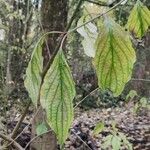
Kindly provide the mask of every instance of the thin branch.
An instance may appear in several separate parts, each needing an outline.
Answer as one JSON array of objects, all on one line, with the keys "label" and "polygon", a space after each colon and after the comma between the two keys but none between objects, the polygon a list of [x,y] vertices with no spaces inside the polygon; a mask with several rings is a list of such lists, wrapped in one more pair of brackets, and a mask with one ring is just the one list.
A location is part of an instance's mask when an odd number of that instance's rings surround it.
[{"label": "thin branch", "polygon": [[[30,125],[33,121],[35,117],[36,117],[38,113],[41,108],[42,107],[39,107],[32,119],[31,123],[30,123],[24,127],[24,128],[20,134],[18,135],[16,136],[18,137],[15,137],[14,141],[18,139],[21,135]],[[14,142],[10,141],[12,142],[8,143],[7,148],[9,146]]]},{"label": "thin branch", "polygon": [[20,150],[24,150],[19,144],[10,137],[7,136],[1,133],[0,132],[0,137],[4,139],[4,140],[12,143],[16,148],[16,149]]},{"label": "thin branch", "polygon": [[139,79],[133,78],[130,80],[135,81],[139,81],[150,82],[150,80],[148,79]]},{"label": "thin branch", "polygon": [[107,11],[96,16],[90,20],[82,24],[83,25],[78,26],[75,28],[69,31],[68,31],[67,35],[68,34],[75,31],[80,28],[91,22],[92,22],[101,17],[105,15],[116,8],[117,7],[123,2],[126,0],[122,0],[108,10]]},{"label": "thin branch", "polygon": [[[80,101],[74,106],[74,109],[79,105],[87,98],[98,90],[100,88],[96,88],[96,89],[92,91]],[[139,81],[150,82],[150,80],[148,79],[139,79],[133,78],[130,80],[135,81]]]},{"label": "thin branch", "polygon": [[73,131],[72,131],[74,135],[76,135],[81,142],[90,150],[92,150],[87,144],[87,143],[83,141],[80,137],[81,136],[77,136],[79,135],[77,134]]},{"label": "thin branch", "polygon": [[[54,58],[55,58],[56,55],[59,50],[59,48],[62,49],[63,44],[65,40],[68,35],[69,34],[86,25],[91,22],[92,22],[101,17],[105,15],[114,9],[118,6],[123,2],[126,0],[122,0],[115,5],[105,12],[98,15],[86,22],[81,25],[74,28],[68,31],[64,36],[61,41],[60,47],[58,47],[58,50],[57,48],[52,58],[48,64],[48,68],[50,67],[51,63],[52,63]],[[44,72],[44,76],[46,73],[47,69],[48,70],[47,67],[45,71]]]},{"label": "thin branch", "polygon": [[15,127],[12,133],[11,138],[15,138],[18,130],[19,129],[21,124],[25,117],[27,113],[31,103],[31,101],[30,99],[23,113]]},{"label": "thin branch", "polygon": [[41,137],[43,135],[48,133],[52,131],[53,130],[48,130],[48,131],[36,136],[30,140],[24,149],[25,150],[26,150],[31,143],[39,137]]},{"label": "thin branch", "polygon": [[79,1],[73,14],[65,30],[66,31],[68,31],[72,24],[76,16],[76,15],[80,8],[84,0],[79,0]]},{"label": "thin branch", "polygon": [[[104,7],[113,7],[116,2],[117,1],[112,1],[112,3],[108,3],[100,1],[86,0],[84,1],[86,1],[93,4]],[[134,6],[131,4],[126,4],[126,6]],[[123,5],[122,4],[122,6],[123,6]]]},{"label": "thin branch", "polygon": [[74,106],[74,109],[79,105],[87,98],[98,90],[100,88],[96,88],[96,89],[92,91],[79,102]]},{"label": "thin branch", "polygon": [[[35,12],[37,20],[38,20],[39,24],[40,27],[43,33],[45,32],[42,24],[41,21],[37,15],[37,13]],[[46,49],[47,47],[49,58],[51,58],[50,48],[49,47],[48,42],[45,38]]]},{"label": "thin branch", "polygon": [[100,6],[111,7],[112,4],[108,4],[103,2],[98,2],[91,0],[84,0],[86,1],[93,4]]}]

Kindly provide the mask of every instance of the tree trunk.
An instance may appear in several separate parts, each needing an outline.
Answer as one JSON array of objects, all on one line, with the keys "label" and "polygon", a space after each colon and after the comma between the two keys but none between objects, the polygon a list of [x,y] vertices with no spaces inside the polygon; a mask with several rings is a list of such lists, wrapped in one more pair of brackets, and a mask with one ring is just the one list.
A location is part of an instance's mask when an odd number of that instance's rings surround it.
[{"label": "tree trunk", "polygon": [[[57,31],[64,31],[67,24],[68,6],[68,0],[56,0],[58,1],[50,0],[42,0],[41,11],[41,27],[44,32]],[[33,141],[32,146],[31,144],[31,149],[38,150],[56,150],[57,148],[57,142],[55,134],[52,132],[50,132],[40,137]],[[44,65],[45,67],[51,56],[54,52],[56,46],[58,42],[58,39],[59,35],[57,34],[52,34],[54,35],[49,35],[49,36],[46,43],[43,47]],[[42,108],[38,113],[38,114],[33,121],[32,128],[32,137],[33,139],[36,135],[36,126],[44,121],[43,118],[45,118],[45,113],[44,115]]]},{"label": "tree trunk", "polygon": [[133,72],[132,78],[134,79],[130,81],[129,82],[126,86],[125,90],[125,94],[129,93],[130,90],[134,90],[137,91],[138,95],[142,97],[144,96],[145,97],[149,98],[150,96],[150,92],[149,88],[150,86],[150,82],[148,81],[146,81],[150,79],[150,58],[150,48],[149,44],[150,40],[150,32],[148,33],[147,33],[143,39],[144,47],[143,44],[138,44],[136,48],[136,52],[137,58]]},{"label": "tree trunk", "polygon": [[147,33],[145,37],[144,39],[143,37],[144,43],[144,48],[142,45],[138,45],[137,50],[137,61],[135,66],[135,70],[133,76],[133,78],[139,79],[139,82],[138,80],[132,81],[132,89],[136,90],[138,94],[142,97],[142,96],[149,97],[150,97],[150,92],[149,88],[150,86],[150,82],[148,81],[141,80],[140,82],[140,79],[145,79],[149,80],[150,78],[150,49],[149,43],[150,41],[150,33]]},{"label": "tree trunk", "polygon": [[[13,17],[13,19],[11,20],[9,20],[9,32],[7,36],[8,36],[8,45],[7,60],[6,81],[6,85],[8,85],[9,89],[9,95],[14,90],[16,95],[20,95],[15,92],[20,90],[17,89],[22,89],[23,87],[23,81],[22,74],[23,74],[25,70],[22,69],[25,64],[25,55],[22,49],[25,48],[24,46],[27,39],[27,35],[30,28],[30,24],[32,16],[32,12],[31,14],[29,14],[31,9],[31,0],[17,1],[13,0],[9,3],[11,7],[12,5],[13,11],[16,11],[17,13],[22,12],[22,14],[25,18],[24,19],[28,21],[25,23],[23,23],[23,20],[18,18]],[[16,85],[15,85],[11,83],[16,83]],[[29,19],[28,16],[28,15],[30,15]],[[20,62],[19,64],[17,63]]]}]

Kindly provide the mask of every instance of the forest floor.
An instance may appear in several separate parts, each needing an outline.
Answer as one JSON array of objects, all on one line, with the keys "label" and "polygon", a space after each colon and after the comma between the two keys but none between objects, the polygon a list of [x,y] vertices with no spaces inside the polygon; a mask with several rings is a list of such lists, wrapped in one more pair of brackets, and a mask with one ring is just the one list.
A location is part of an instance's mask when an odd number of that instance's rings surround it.
[{"label": "forest floor", "polygon": [[[126,107],[119,108],[97,109],[93,109],[86,111],[81,110],[77,111],[76,117],[73,124],[73,129],[71,129],[71,134],[67,142],[66,143],[66,149],[69,150],[86,150],[90,149],[95,150],[101,150],[101,147],[103,139],[108,135],[109,135],[112,128],[111,126],[112,122],[116,122],[116,127],[119,131],[124,133],[132,144],[133,145],[133,149],[138,150],[150,150],[150,111],[144,108],[136,114],[133,111],[133,107],[126,106]],[[95,126],[98,122],[104,122],[106,127],[101,133],[95,136],[93,134],[93,130]],[[112,150],[112,148],[109,149]],[[126,148],[121,148],[124,149]]]},{"label": "forest floor", "polygon": [[[133,150],[150,150],[150,111],[147,109],[143,108],[136,113],[133,110],[134,105],[133,104],[129,104],[121,107],[109,108],[98,108],[94,109],[86,110],[82,108],[76,108],[75,111],[75,117],[74,121],[70,130],[70,135],[66,142],[65,147],[66,150],[101,150],[101,146],[103,142],[104,137],[105,137],[110,134],[110,132],[112,129],[111,125],[113,121],[114,122],[116,123],[116,127],[120,132],[124,133],[133,146]],[[30,123],[32,119],[33,116],[32,111],[25,119],[21,126],[22,131],[25,127],[26,129],[21,134],[16,141],[24,147],[28,144],[27,143],[31,140],[31,127]],[[93,131],[95,126],[98,122],[104,122],[106,128],[100,133],[97,136],[93,135]],[[11,132],[17,122],[17,119],[12,119],[8,124],[8,131]],[[19,118],[15,113],[13,117],[14,118]],[[124,150],[127,148],[122,148],[122,150]],[[112,148],[109,149],[112,150]]]}]

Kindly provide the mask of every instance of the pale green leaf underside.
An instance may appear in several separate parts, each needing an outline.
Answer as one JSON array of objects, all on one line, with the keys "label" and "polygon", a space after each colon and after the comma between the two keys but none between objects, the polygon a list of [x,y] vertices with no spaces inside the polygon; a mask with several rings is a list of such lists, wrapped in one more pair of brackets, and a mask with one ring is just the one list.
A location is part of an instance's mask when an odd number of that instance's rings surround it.
[{"label": "pale green leaf underside", "polygon": [[63,54],[62,50],[60,50],[56,56],[52,64],[45,77],[44,82],[41,89],[41,95],[40,99],[42,107],[45,109],[47,116],[47,121],[56,134],[60,145],[62,145],[65,141],[68,135],[68,131],[70,127],[73,120],[73,102],[72,102],[75,95],[75,87],[71,73],[68,65]]},{"label": "pale green leaf underside", "polygon": [[[91,23],[89,23],[84,26],[78,29],[77,30],[78,33],[81,33],[79,34],[85,38],[83,39],[82,43],[84,50],[85,54],[90,57],[94,57],[95,55],[95,50],[94,46],[96,39],[97,35],[98,35],[97,31],[97,27],[93,24]],[[84,16],[80,18],[78,22],[78,26],[82,25],[85,21],[85,16]]]},{"label": "pale green leaf underside", "polygon": [[41,74],[43,69],[43,65],[42,48],[43,40],[40,39],[40,43],[39,41],[35,48],[32,54],[31,59],[28,65],[26,72],[26,76],[24,84],[34,105],[37,107],[38,95],[40,94],[38,94],[40,89],[41,81]]},{"label": "pale green leaf underside", "polygon": [[98,37],[96,43],[96,54],[94,59],[94,63],[96,70],[98,78],[98,83],[100,88],[103,90],[109,89],[110,90],[114,93],[114,97],[120,95],[123,90],[126,83],[130,80],[132,72],[134,61],[135,63],[136,57],[135,52],[130,41],[128,33],[125,32],[124,29],[112,20],[110,19],[106,19],[108,20],[105,20],[102,32]]},{"label": "pale green leaf underside", "polygon": [[138,0],[137,1],[137,2],[135,6],[134,7],[131,12],[128,20],[128,24],[127,24],[130,31],[135,33],[136,36],[140,38],[143,36],[148,29],[150,25],[150,12],[147,7],[142,4],[144,3],[142,3]]}]

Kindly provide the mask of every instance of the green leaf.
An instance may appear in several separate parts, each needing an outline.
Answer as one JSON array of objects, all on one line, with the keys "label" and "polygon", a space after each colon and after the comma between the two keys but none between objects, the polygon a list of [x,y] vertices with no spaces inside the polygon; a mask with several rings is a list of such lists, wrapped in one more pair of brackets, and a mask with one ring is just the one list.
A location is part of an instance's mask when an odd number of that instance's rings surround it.
[{"label": "green leaf", "polygon": [[127,25],[129,30],[132,32],[134,32],[138,38],[141,38],[145,33],[148,29],[148,28],[150,25],[150,12],[146,6],[144,6],[142,2],[139,1],[141,0],[137,0],[137,2],[131,12],[129,17]]},{"label": "green leaf", "polygon": [[133,113],[137,113],[140,107],[139,103],[136,103],[133,108]]},{"label": "green leaf", "polygon": [[113,119],[111,124],[113,131],[117,131],[116,125],[117,125],[116,121],[114,120]]},{"label": "green leaf", "polygon": [[131,90],[127,96],[126,95],[126,100],[132,99],[131,100],[136,96],[138,96],[137,92],[135,90]]},{"label": "green leaf", "polygon": [[95,127],[93,133],[95,135],[97,135],[98,134],[104,130],[105,126],[103,122],[99,122]]},{"label": "green leaf", "polygon": [[140,103],[142,107],[146,107],[148,103],[147,99],[144,97],[143,96],[140,100]]},{"label": "green leaf", "polygon": [[53,129],[57,136],[59,144],[62,145],[65,141],[68,135],[68,131],[73,120],[73,102],[72,102],[75,96],[75,87],[71,73],[70,69],[67,63],[63,53],[60,49],[54,60],[52,64],[45,77],[44,82],[41,89],[41,95],[40,99],[42,107],[45,109],[47,116],[47,121],[51,128]]},{"label": "green leaf", "polygon": [[[81,33],[79,34],[85,38],[83,39],[82,43],[84,50],[85,54],[90,57],[94,57],[95,55],[95,50],[94,45],[98,34],[97,32],[97,28],[94,24],[90,23],[89,23],[84,26],[78,29],[77,30],[78,33]],[[85,17],[84,16],[80,18],[78,22],[78,26],[82,25],[85,21]]]},{"label": "green leaf", "polygon": [[44,122],[40,124],[39,124],[36,129],[36,132],[38,136],[43,134],[47,132],[48,130],[45,123]]},{"label": "green leaf", "polygon": [[120,137],[123,141],[124,146],[128,148],[128,150],[133,150],[132,145],[128,140],[124,133],[118,132],[118,133]]},{"label": "green leaf", "polygon": [[39,93],[41,82],[41,76],[43,68],[43,62],[42,51],[42,47],[44,40],[44,38],[43,38],[41,39],[40,39],[34,50],[32,54],[31,59],[28,65],[26,72],[26,76],[24,84],[34,105],[37,107],[37,104]]},{"label": "green leaf", "polygon": [[113,150],[120,150],[121,144],[121,138],[115,135],[114,137],[113,135],[112,142],[112,146]]},{"label": "green leaf", "polygon": [[104,138],[104,143],[102,143],[102,148],[104,149],[108,148],[111,144],[113,136],[112,134],[109,135]]},{"label": "green leaf", "polygon": [[94,64],[98,78],[98,83],[99,87],[103,90],[107,90],[107,89],[111,90],[114,94],[114,96],[116,96],[120,95],[123,90],[125,85],[131,78],[132,71],[134,63],[136,59],[135,51],[134,50],[128,34],[123,28],[112,20],[108,18],[104,21],[104,24],[103,29],[101,33],[98,37],[96,43],[96,54],[94,60]]}]

